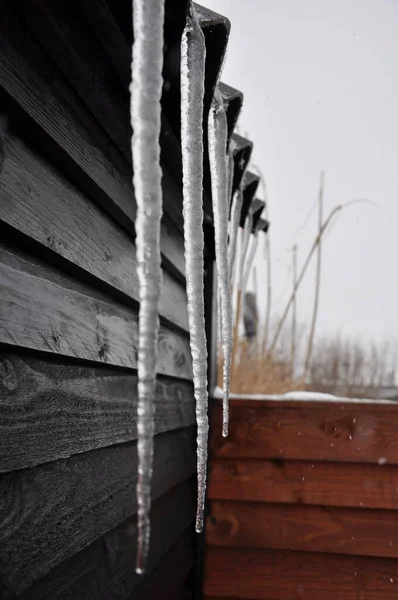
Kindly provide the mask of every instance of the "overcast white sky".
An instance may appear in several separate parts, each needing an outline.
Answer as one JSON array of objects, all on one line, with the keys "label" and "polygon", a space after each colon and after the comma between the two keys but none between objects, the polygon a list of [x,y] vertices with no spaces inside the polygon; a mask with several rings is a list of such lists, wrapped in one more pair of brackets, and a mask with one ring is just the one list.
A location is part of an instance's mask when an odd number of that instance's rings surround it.
[{"label": "overcast white sky", "polygon": [[[244,92],[244,107],[239,124],[254,142],[254,160],[264,173],[267,182],[271,223],[274,308],[281,312],[288,295],[291,255],[288,251],[297,241],[300,266],[315,236],[317,224],[316,209],[302,231],[298,231],[316,202],[321,168],[325,170],[325,215],[334,205],[358,198],[367,198],[378,206],[361,204],[350,207],[339,217],[324,243],[322,282],[318,330],[320,334],[338,331],[367,339],[394,341],[398,330],[398,48],[398,1],[389,0],[247,0],[206,0],[207,7],[228,17],[232,25],[227,57],[222,80]],[[314,280],[311,271],[299,296],[299,319],[303,322],[311,316]],[[265,269],[258,256],[258,272]],[[265,287],[260,286],[260,292],[265,296]]]}]

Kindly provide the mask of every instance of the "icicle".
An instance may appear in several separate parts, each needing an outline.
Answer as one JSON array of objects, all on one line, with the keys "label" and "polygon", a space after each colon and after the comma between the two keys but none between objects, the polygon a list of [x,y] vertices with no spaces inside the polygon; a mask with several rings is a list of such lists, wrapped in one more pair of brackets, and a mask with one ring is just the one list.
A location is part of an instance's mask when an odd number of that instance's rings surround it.
[{"label": "icicle", "polygon": [[228,154],[228,167],[227,165],[228,179],[227,199],[228,207],[228,217],[229,215],[232,197],[233,184],[234,176],[234,159],[233,155],[232,148],[233,141],[231,140],[229,149]]},{"label": "icicle", "polygon": [[221,298],[218,285],[217,286],[217,352],[220,346],[222,351],[222,335],[221,304]]},{"label": "icicle", "polygon": [[183,210],[188,312],[196,408],[197,430],[197,475],[198,481],[196,531],[201,532],[203,528],[203,521],[207,473],[207,454],[208,426],[207,407],[208,403],[207,380],[207,353],[204,312],[203,259],[204,248],[202,195],[203,175],[203,112],[205,57],[205,39],[193,9],[192,14],[188,16],[181,43],[181,134],[183,177]]},{"label": "icicle", "polygon": [[230,283],[232,280],[235,259],[237,236],[239,224],[243,201],[243,195],[241,189],[238,189],[235,193],[233,199],[231,212],[231,216],[229,224],[229,240],[228,255],[229,271],[229,275]]},{"label": "icicle", "polygon": [[250,250],[248,254],[243,274],[242,282],[241,287],[243,297],[245,293],[250,272],[255,256],[258,244],[258,230],[253,235]]},{"label": "icicle", "polygon": [[[228,215],[230,207],[232,192],[233,185],[234,167],[234,160],[232,150],[232,148],[230,147],[227,158],[227,176],[228,180],[227,199],[227,203]],[[222,346],[222,330],[221,307],[221,297],[218,286],[217,301],[217,338]],[[229,236],[229,220],[228,222],[228,238]],[[230,145],[232,145],[234,141],[230,140]],[[229,253],[228,255],[228,262],[229,260]]]},{"label": "icicle", "polygon": [[139,317],[138,364],[138,476],[137,491],[138,513],[138,540],[136,572],[140,574],[144,572],[149,549],[150,532],[151,482],[152,476],[154,419],[154,402],[156,382],[156,360],[159,323],[158,310],[162,276],[160,262],[160,223],[162,212],[162,199],[159,137],[160,133],[160,103],[162,88],[164,1],[165,0],[133,0],[134,38],[132,68],[131,105],[133,177],[137,206],[136,228],[137,266],[140,306]]},{"label": "icicle", "polygon": [[217,271],[217,279],[220,293],[222,342],[224,359],[223,380],[224,393],[223,406],[223,421],[222,434],[225,438],[228,434],[229,407],[228,403],[229,395],[232,343],[232,312],[228,262],[228,217],[229,209],[227,197],[228,186],[226,145],[227,141],[227,120],[220,93],[217,88],[212,102],[209,115],[208,128],[209,152],[213,206]]},{"label": "icicle", "polygon": [[241,252],[240,260],[239,277],[239,289],[242,290],[243,283],[244,269],[245,262],[251,234],[253,227],[253,215],[249,212],[246,218],[244,226],[242,245]]}]

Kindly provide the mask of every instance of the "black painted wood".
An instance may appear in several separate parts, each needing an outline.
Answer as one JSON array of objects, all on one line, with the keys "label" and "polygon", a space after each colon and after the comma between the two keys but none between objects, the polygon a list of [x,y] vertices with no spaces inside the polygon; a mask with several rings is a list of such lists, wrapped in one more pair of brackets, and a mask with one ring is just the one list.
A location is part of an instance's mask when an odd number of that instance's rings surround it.
[{"label": "black painted wood", "polygon": [[[134,595],[135,588],[146,580],[135,574],[136,528],[136,517],[124,520],[118,527],[108,532],[86,548],[50,571],[48,575],[18,596],[18,600],[124,600]],[[154,502],[151,515],[152,525],[151,543],[147,579],[151,578],[153,568],[191,524],[194,517],[195,507],[195,480],[187,480]]]},{"label": "black painted wood", "polygon": [[[185,597],[195,549],[192,521],[195,511],[196,430],[185,291],[185,266],[182,235],[181,150],[169,112],[162,116],[161,136],[164,208],[161,233],[161,244],[164,287],[161,308],[156,404],[151,553],[146,577],[140,579],[134,572],[136,541],[136,490],[137,320],[138,298],[134,242],[136,206],[132,182],[128,86],[130,81],[131,40],[124,37],[107,0],[72,1],[66,4],[60,0],[5,0],[0,21],[0,200],[0,350],[0,597],[21,599],[106,600]],[[186,0],[172,0],[166,4],[165,68],[168,74],[185,17]],[[171,113],[179,118],[178,102]],[[179,86],[178,73],[172,84]]]},{"label": "black painted wood", "polygon": [[[89,199],[78,191],[50,162],[42,157],[13,130],[13,122],[10,118],[7,132],[3,133],[3,161],[0,173],[0,220],[33,239],[50,251],[55,253],[122,294],[127,302],[132,299],[138,303],[138,284],[136,250],[131,236]],[[159,313],[172,323],[187,331],[188,323],[185,286],[164,271]]]},{"label": "black painted wood", "polygon": [[[137,377],[135,373],[124,372],[107,368],[66,364],[54,358],[50,361],[31,356],[0,352],[0,396],[1,400],[0,437],[0,473],[28,467],[70,456],[77,453],[134,440],[137,436]],[[186,427],[195,424],[195,410],[192,384],[187,381],[159,378],[157,384],[155,423],[155,432],[159,433]]]},{"label": "black painted wood", "polygon": [[[14,4],[23,12],[28,4],[22,2],[16,3],[8,0],[0,24],[0,51],[2,58],[0,65],[0,86],[36,125],[33,129],[35,143],[40,144],[68,177],[98,203],[130,232],[134,234],[134,221],[136,213],[136,204],[133,191],[131,166],[118,150],[69,84],[62,76],[55,64],[29,32],[24,16],[15,13]],[[161,232],[161,249],[167,265],[171,264],[181,273],[185,272],[182,236],[169,236],[167,229],[164,225]],[[162,180],[164,203],[171,207],[181,193],[165,169]],[[17,111],[17,117],[23,121],[27,118]]]},{"label": "black painted wood", "polygon": [[[137,368],[138,314],[96,292],[91,288],[78,283],[45,263],[9,250],[0,244],[0,280],[2,287],[0,298],[0,342],[23,348],[129,368]],[[191,356],[188,337],[161,326],[158,344],[158,373],[188,379],[192,378]]]},{"label": "black painted wood", "polygon": [[[137,455],[135,442],[93,451],[43,465],[6,474],[0,475],[0,517],[1,529],[0,552],[0,591],[15,594],[21,591],[56,565],[72,556],[118,525],[136,512]],[[154,470],[152,489],[152,497],[157,498],[192,475],[196,469],[195,427],[162,434],[155,437]],[[176,504],[170,512],[178,512],[185,508]]]},{"label": "black painted wood", "polygon": [[159,562],[156,566],[133,591],[127,600],[147,600],[152,598],[158,600],[170,600],[178,595],[192,566],[193,560],[193,542],[194,533],[191,527],[178,539],[169,551]]}]

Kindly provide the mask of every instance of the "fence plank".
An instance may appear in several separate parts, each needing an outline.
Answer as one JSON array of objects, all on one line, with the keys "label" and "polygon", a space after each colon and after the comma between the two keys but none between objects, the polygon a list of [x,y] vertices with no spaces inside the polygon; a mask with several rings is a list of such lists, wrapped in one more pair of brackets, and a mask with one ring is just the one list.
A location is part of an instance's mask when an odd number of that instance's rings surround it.
[{"label": "fence plank", "polygon": [[[83,286],[78,286],[53,270],[47,265],[43,266],[32,259],[26,260],[0,246],[0,278],[2,282],[2,294],[0,298],[0,342],[26,348],[108,364],[132,368],[136,368],[138,326],[136,313],[115,303],[111,304],[82,292]],[[188,379],[192,378],[190,351],[188,337],[167,329],[161,326],[158,347],[158,373]]]},{"label": "fence plank", "polygon": [[[1,405],[0,436],[0,472],[24,468],[70,456],[74,454],[119,443],[135,440],[137,436],[137,378],[136,374],[95,367],[63,363],[55,360],[49,361],[29,356],[0,352],[0,383]],[[186,427],[195,424],[195,407],[191,382],[161,378],[157,380],[155,422],[155,432],[159,433]]]},{"label": "fence plank", "polygon": [[[226,439],[216,434],[212,438],[213,455],[219,457],[259,458],[270,459],[292,459],[297,460],[377,463],[382,462],[398,464],[398,404],[391,403],[319,402],[296,402],[288,406],[283,402],[248,403],[232,401],[231,410],[230,434]],[[218,432],[221,425],[221,408],[217,405],[213,412],[214,431]]]},{"label": "fence plank", "polygon": [[[137,448],[135,442],[93,451],[43,465],[2,475],[0,479],[0,521],[2,525],[2,534],[0,542],[0,590],[8,590],[9,594],[16,594],[61,562],[72,556],[136,512]],[[196,468],[195,427],[166,433],[155,437],[154,470],[152,489],[152,497],[157,498],[193,474]]]},{"label": "fence plank", "polygon": [[[44,144],[54,161],[61,164],[63,172],[92,198],[97,202],[131,233],[134,232],[134,221],[136,213],[136,204],[133,192],[131,166],[122,156],[61,74],[51,59],[31,36],[22,18],[9,9],[2,14],[0,26],[0,50],[2,58],[0,66],[1,86],[46,135],[35,135],[37,143]],[[161,234],[161,249],[168,263],[183,274],[185,270],[182,236],[171,237],[163,224]],[[171,206],[181,194],[165,169],[162,180],[164,203]]]},{"label": "fence plank", "polygon": [[208,568],[204,586],[205,596],[214,597],[243,598],[249,600],[312,600],[316,599],[333,600],[340,598],[347,600],[395,600],[398,592],[398,560],[388,559],[313,554],[294,552],[284,552],[261,550],[231,549],[208,547],[206,558]]},{"label": "fence plank", "polygon": [[[131,236],[117,225],[99,208],[79,192],[51,164],[28,147],[18,135],[9,130],[3,142],[3,161],[0,180],[0,220],[6,223],[120,292],[138,303],[138,288],[137,263],[135,247]],[[174,324],[187,331],[188,325],[185,288],[164,271],[162,293],[160,304],[160,314]]]},{"label": "fence plank", "polygon": [[398,558],[398,523],[395,511],[366,510],[310,506],[214,501],[210,505],[210,516],[207,523],[206,534],[207,543],[216,546],[225,546],[241,548],[263,548],[281,550],[296,550],[300,551]]},{"label": "fence plank", "polygon": [[385,509],[398,509],[398,467],[394,465],[375,465],[348,463],[336,463],[300,461],[241,459],[213,459],[210,467],[208,497],[212,499],[239,500],[246,501],[314,505]]}]

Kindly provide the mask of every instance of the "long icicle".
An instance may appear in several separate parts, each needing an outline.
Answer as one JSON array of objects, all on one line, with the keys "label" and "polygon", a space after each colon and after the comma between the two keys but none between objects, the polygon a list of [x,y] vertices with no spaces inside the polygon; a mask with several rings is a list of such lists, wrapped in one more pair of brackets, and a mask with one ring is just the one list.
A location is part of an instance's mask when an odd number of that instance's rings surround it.
[{"label": "long icicle", "polygon": [[228,253],[229,273],[229,277],[231,283],[232,279],[234,268],[237,238],[240,217],[242,208],[243,200],[243,196],[241,188],[240,188],[235,192],[232,203],[231,216],[229,224],[229,240]]},{"label": "long icicle", "polygon": [[144,573],[149,550],[150,534],[151,485],[153,465],[154,405],[156,382],[156,366],[159,323],[158,311],[162,280],[160,248],[160,224],[162,212],[162,197],[159,137],[161,124],[161,109],[160,104],[162,89],[164,0],[133,0],[134,41],[132,53],[131,109],[133,172],[133,180],[137,205],[136,227],[137,267],[140,305],[139,316],[138,361],[138,474],[137,492],[138,512],[138,542],[136,564],[136,573]]},{"label": "long icicle", "polygon": [[242,290],[243,285],[244,269],[250,238],[252,232],[253,224],[253,216],[250,211],[245,220],[243,231],[242,247],[241,248],[240,262],[238,278],[239,284],[239,289]]},{"label": "long icicle", "polygon": [[228,434],[229,410],[229,397],[232,343],[232,312],[228,262],[228,224],[229,210],[227,194],[228,186],[226,145],[227,141],[227,120],[220,92],[216,89],[210,109],[208,126],[209,153],[215,236],[215,242],[217,269],[217,280],[219,289],[221,313],[222,344],[224,361],[223,368],[223,419],[222,434],[225,438]]},{"label": "long icicle", "polygon": [[243,297],[245,294],[248,281],[251,269],[255,256],[258,245],[258,230],[252,236],[250,250],[247,254],[247,258],[245,262],[245,265],[243,273],[241,288],[242,293]]},{"label": "long icicle", "polygon": [[208,419],[207,412],[208,399],[207,382],[207,353],[204,310],[204,286],[203,281],[204,261],[203,212],[202,197],[203,175],[203,112],[205,57],[205,38],[192,8],[181,40],[181,134],[183,177],[183,205],[187,300],[191,350],[193,365],[194,390],[196,403],[197,437],[197,476],[198,480],[197,501],[196,531],[201,532],[203,527],[207,472]]}]

